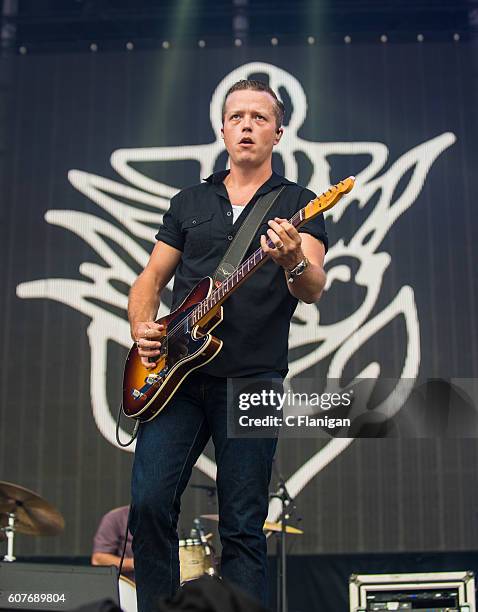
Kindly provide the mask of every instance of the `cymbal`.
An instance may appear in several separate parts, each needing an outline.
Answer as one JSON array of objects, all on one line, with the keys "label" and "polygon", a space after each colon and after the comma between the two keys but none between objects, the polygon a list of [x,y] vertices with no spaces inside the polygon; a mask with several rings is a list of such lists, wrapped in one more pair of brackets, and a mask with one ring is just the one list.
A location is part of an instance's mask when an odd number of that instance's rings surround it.
[{"label": "cymbal", "polygon": [[[271,522],[266,521],[262,530],[266,531],[282,532],[282,527],[280,522]],[[289,534],[300,535],[304,533],[303,531],[295,527],[287,525],[285,531]],[[200,517],[217,522],[219,521],[219,514],[205,514]]]},{"label": "cymbal", "polygon": [[[264,531],[268,531],[281,532],[282,528],[281,522],[272,522],[266,521],[263,526]],[[285,530],[287,534],[301,535],[305,532],[295,527],[288,525],[287,524]]]},{"label": "cymbal", "polygon": [[15,484],[3,481],[0,481],[0,527],[5,527],[8,523],[8,513],[15,513],[15,531],[21,533],[29,535],[57,535],[63,531],[65,525],[63,517],[59,511],[36,493],[30,490]]}]

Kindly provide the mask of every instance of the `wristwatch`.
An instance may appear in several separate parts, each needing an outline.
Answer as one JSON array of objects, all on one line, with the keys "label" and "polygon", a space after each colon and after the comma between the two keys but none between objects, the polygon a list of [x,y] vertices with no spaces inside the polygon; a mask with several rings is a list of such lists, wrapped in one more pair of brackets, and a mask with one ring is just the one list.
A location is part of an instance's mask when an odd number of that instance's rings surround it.
[{"label": "wristwatch", "polygon": [[295,279],[299,276],[304,273],[304,271],[308,268],[309,264],[308,258],[304,257],[304,259],[297,264],[292,270],[287,270],[288,280],[289,283],[293,283]]}]

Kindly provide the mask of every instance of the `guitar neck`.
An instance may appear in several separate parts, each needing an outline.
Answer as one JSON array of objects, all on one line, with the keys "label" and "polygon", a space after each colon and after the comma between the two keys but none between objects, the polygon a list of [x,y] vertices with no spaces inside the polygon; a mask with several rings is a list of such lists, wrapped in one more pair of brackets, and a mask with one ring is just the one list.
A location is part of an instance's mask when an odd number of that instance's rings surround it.
[{"label": "guitar neck", "polygon": [[[216,288],[208,299],[211,303],[211,308],[215,306],[220,305],[234,292],[245,279],[251,275],[264,263],[270,258],[260,247],[234,271],[220,286]],[[307,221],[301,220],[300,216],[304,209],[302,209],[290,219],[290,223],[297,229]],[[266,242],[269,247],[275,246],[268,236]]]},{"label": "guitar neck", "polygon": [[[212,292],[210,296],[201,302],[191,314],[192,324],[194,325],[212,309],[220,305],[251,275],[268,259],[269,255],[259,248],[246,260],[220,285]],[[349,177],[332,187],[326,192],[311,201],[303,208],[298,211],[289,221],[297,230],[307,222],[334,206],[341,198],[354,187],[355,177]],[[273,242],[267,237],[267,246],[274,247]]]}]

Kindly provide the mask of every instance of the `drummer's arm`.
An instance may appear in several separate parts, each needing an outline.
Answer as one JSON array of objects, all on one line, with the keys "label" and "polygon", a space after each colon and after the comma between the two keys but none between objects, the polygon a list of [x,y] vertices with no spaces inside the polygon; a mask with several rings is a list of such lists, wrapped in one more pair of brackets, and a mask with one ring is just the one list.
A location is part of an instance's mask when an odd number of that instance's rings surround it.
[{"label": "drummer's arm", "polygon": [[[119,568],[121,557],[113,554],[100,552],[94,552],[91,558],[92,565],[101,566],[114,566]],[[134,560],[131,556],[130,558],[125,557],[123,561],[122,569],[125,571],[130,572],[134,570]]]}]

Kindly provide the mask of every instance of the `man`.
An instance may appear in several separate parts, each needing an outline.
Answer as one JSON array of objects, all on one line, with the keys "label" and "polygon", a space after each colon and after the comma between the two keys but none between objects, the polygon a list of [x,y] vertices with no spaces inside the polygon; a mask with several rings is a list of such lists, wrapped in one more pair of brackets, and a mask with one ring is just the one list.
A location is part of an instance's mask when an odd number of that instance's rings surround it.
[{"label": "man", "polygon": [[[315,197],[313,193],[272,172],[272,151],[282,136],[283,105],[269,87],[258,81],[240,81],[229,90],[224,101],[222,134],[230,160],[230,171],[215,173],[202,184],[183,190],[172,199],[157,236],[158,241],[146,267],[132,287],[129,303],[130,329],[145,368],[155,367],[151,362],[159,353],[162,326],[155,323],[162,290],[174,274],[173,309],[178,306],[193,286],[204,276],[212,275],[241,224],[260,196],[281,185],[285,186],[268,215],[272,220],[262,225],[252,242],[248,254],[260,246],[271,258],[224,303],[224,320],[213,332],[225,342],[218,356],[186,379],[165,409],[154,420],[140,426],[133,469],[131,522],[140,612],[151,612],[159,595],[171,595],[178,588],[179,576],[176,528],[181,498],[194,465],[211,435],[214,442],[220,519],[219,530],[223,547],[221,574],[262,602],[267,602],[266,543],[262,528],[268,509],[268,490],[276,439],[227,438],[226,391],[228,377],[283,378],[287,372],[287,348],[290,319],[299,299],[312,303],[319,299],[325,283],[323,262],[327,241],[322,217],[307,223],[300,233],[286,220]],[[272,240],[273,246],[266,246],[266,235]]]},{"label": "man", "polygon": [[[109,566],[114,565],[118,569],[123,551],[129,512],[129,506],[124,506],[114,509],[105,514],[102,518],[94,537],[91,561],[92,565]],[[134,581],[134,564],[132,548],[132,535],[128,532],[126,547],[122,568],[122,574]]]}]

